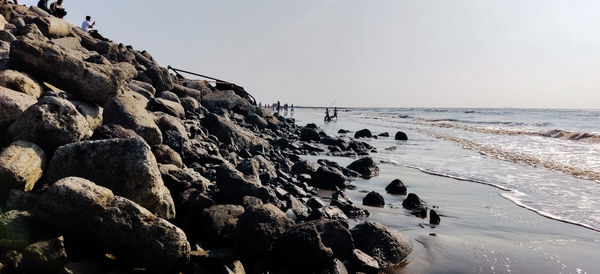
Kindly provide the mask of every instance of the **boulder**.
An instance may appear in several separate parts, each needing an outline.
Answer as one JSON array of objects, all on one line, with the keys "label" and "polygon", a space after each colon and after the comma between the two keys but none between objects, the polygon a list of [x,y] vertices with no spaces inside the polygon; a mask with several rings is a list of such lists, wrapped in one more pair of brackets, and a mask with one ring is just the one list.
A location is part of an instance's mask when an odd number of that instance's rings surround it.
[{"label": "boulder", "polygon": [[90,130],[94,131],[97,128],[102,125],[103,121],[103,108],[95,104],[84,101],[78,100],[69,100],[76,108],[81,115],[83,115],[88,123]]},{"label": "boulder", "polygon": [[29,210],[33,209],[36,205],[39,199],[39,195],[35,193],[20,191],[22,190],[12,189],[9,193],[6,203],[5,208],[7,210]]},{"label": "boulder", "polygon": [[180,99],[181,104],[185,111],[189,111],[191,112],[195,111],[201,107],[198,101],[192,97],[188,97],[190,96],[181,98]]},{"label": "boulder", "polygon": [[335,168],[327,166],[320,166],[317,170],[312,176],[311,183],[318,188],[329,189],[333,190],[337,188],[341,189],[345,188],[346,178],[342,172]]},{"label": "boulder", "polygon": [[354,227],[351,231],[354,241],[356,247],[376,260],[380,268],[384,268],[402,263],[412,251],[412,243],[399,232],[375,222],[364,222]]},{"label": "boulder", "polygon": [[[60,46],[47,41],[33,40],[17,40],[11,44],[10,57],[10,66],[18,70],[27,72],[39,79],[50,82],[56,85],[60,88],[66,90],[82,99],[98,103],[102,105],[109,99],[117,94],[118,90],[125,84],[125,81],[134,77],[136,73],[135,67],[127,63],[110,64],[97,64],[84,61],[79,56]],[[69,68],[67,69],[56,69],[58,68]]]},{"label": "boulder", "polygon": [[379,169],[372,157],[366,157],[356,160],[346,167],[357,172],[364,178],[368,179],[369,178],[374,177],[379,175]]},{"label": "boulder", "polygon": [[172,116],[176,117],[180,119],[185,118],[185,111],[183,107],[180,103],[160,98],[153,98],[150,103],[150,107],[152,111],[158,111],[163,112]]},{"label": "boulder", "polygon": [[321,137],[318,130],[312,128],[306,127],[305,127],[301,129],[300,140],[303,141],[313,141],[317,142],[321,140]]},{"label": "boulder", "polygon": [[174,102],[179,103],[181,103],[180,99],[175,93],[168,91],[163,91],[158,94],[157,95],[158,98],[160,98]]},{"label": "boulder", "polygon": [[125,139],[134,138],[142,138],[132,130],[123,128],[122,126],[114,124],[105,124],[95,129],[91,139],[94,140],[112,139],[119,138]]},{"label": "boulder", "polygon": [[358,249],[354,249],[350,257],[349,261],[352,266],[352,269],[357,272],[372,273],[378,273],[379,268],[379,263],[374,259],[370,256]]},{"label": "boulder", "polygon": [[172,164],[180,168],[181,168],[183,167],[183,163],[180,155],[169,147],[169,146],[160,144],[162,145],[156,145],[152,147],[152,152],[156,158],[158,163],[161,164]]},{"label": "boulder", "polygon": [[2,246],[3,249],[10,248],[15,248],[19,249],[28,245],[33,238],[35,234],[34,230],[36,226],[30,212],[28,211],[10,210],[0,214],[0,236],[8,246]]},{"label": "boulder", "polygon": [[307,174],[312,176],[317,170],[318,170],[319,166],[317,163],[311,162],[304,160],[294,163],[294,164],[291,169],[291,172],[295,174]]},{"label": "boulder", "polygon": [[26,94],[2,87],[0,87],[0,130],[6,127],[19,118],[24,111],[28,108],[33,105],[37,102],[36,98]]},{"label": "boulder", "polygon": [[222,142],[228,145],[233,145],[240,149],[245,148],[249,148],[256,145],[262,145],[267,148],[269,147],[268,143],[263,139],[258,137],[252,132],[237,125],[228,118],[219,116],[209,112],[201,122],[204,127],[208,129],[209,132],[217,137]]},{"label": "boulder", "polygon": [[430,224],[435,225],[439,225],[441,220],[440,216],[438,215],[436,211],[432,209],[429,214],[430,220]]},{"label": "boulder", "polygon": [[209,110],[213,112],[219,109],[232,110],[237,113],[243,114],[247,114],[249,109],[252,107],[249,102],[238,95],[234,91],[228,90],[226,91],[216,91],[205,94],[201,99],[201,104]]},{"label": "boulder", "polygon": [[0,40],[3,41],[10,43],[14,42],[16,39],[16,37],[10,32],[6,30],[0,30]]},{"label": "boulder", "polygon": [[32,143],[24,141],[16,141],[6,148],[0,153],[0,197],[6,197],[11,189],[16,189],[24,191],[31,191],[37,182],[42,176],[46,166],[46,157],[44,151],[39,147]]},{"label": "boulder", "polygon": [[423,206],[423,203],[421,199],[417,195],[413,193],[409,193],[407,197],[403,202],[402,204],[404,208],[409,209],[409,210],[418,208]]},{"label": "boulder", "polygon": [[388,132],[384,132],[377,135],[380,137],[389,137],[389,133]]},{"label": "boulder", "polygon": [[398,131],[395,135],[395,140],[408,140],[408,138],[406,134],[404,132]]},{"label": "boulder", "polygon": [[37,242],[26,247],[23,251],[23,267],[29,270],[36,271],[41,271],[58,272],[63,267],[67,260],[67,253],[65,247],[63,235],[56,238],[44,241]]},{"label": "boulder", "polygon": [[329,220],[316,220],[292,226],[275,242],[272,253],[274,258],[273,262],[295,273],[313,273],[327,268],[335,258],[344,260],[350,256],[354,246],[351,234],[342,222]]},{"label": "boulder", "polygon": [[384,199],[382,195],[374,191],[373,191],[369,193],[363,198],[363,205],[367,206],[380,207],[384,207],[385,203]]},{"label": "boulder", "polygon": [[169,191],[164,184],[155,158],[149,146],[142,140],[138,138],[130,139],[114,139],[82,142],[65,145],[57,149],[49,165],[47,181],[52,184],[64,177],[75,176],[95,181],[99,185],[110,188],[114,193],[132,200],[161,217],[170,219],[175,217],[175,208]]},{"label": "boulder", "polygon": [[372,134],[370,130],[368,129],[363,129],[356,132],[355,131],[354,138],[371,138],[372,136]]},{"label": "boulder", "polygon": [[271,249],[273,244],[293,223],[284,213],[272,204],[267,204],[249,208],[240,216],[234,236],[234,245],[239,254],[248,259],[259,258],[266,255]]},{"label": "boulder", "polygon": [[253,196],[261,198],[259,192],[260,192],[261,184],[257,178],[251,179],[243,174],[229,163],[225,163],[220,166],[217,169],[216,179],[217,195],[222,201],[236,204],[240,204],[244,196]]},{"label": "boulder", "polygon": [[406,187],[400,179],[395,179],[389,184],[387,185],[385,189],[388,193],[398,195],[406,195],[407,191],[407,189]]},{"label": "boulder", "polygon": [[341,129],[336,133],[341,134],[345,134],[349,133],[349,131],[344,129]]},{"label": "boulder", "polygon": [[194,188],[201,191],[206,191],[211,184],[210,181],[197,172],[192,169],[186,168],[179,168],[174,165],[167,164],[169,165],[160,165],[159,167],[164,183],[169,189],[172,193],[176,193],[184,191],[190,188]]},{"label": "boulder", "polygon": [[165,220],[156,216],[149,211],[130,200],[113,194],[110,190],[84,179],[73,177],[69,177],[61,180],[52,185],[42,196],[34,214],[49,227],[64,232],[66,236],[73,240],[74,245],[78,243],[95,250],[101,254],[113,254],[122,262],[134,267],[142,267],[154,272],[171,272],[184,266],[189,260],[191,248],[183,231]]},{"label": "boulder", "polygon": [[150,145],[154,145],[161,144],[163,140],[161,132],[157,125],[154,121],[154,117],[146,110],[147,100],[140,95],[131,93],[126,93],[110,99],[104,108],[103,117],[104,124],[115,124],[120,125],[125,128],[133,130],[140,136]]},{"label": "boulder", "polygon": [[312,211],[308,218],[306,219],[311,220],[326,219],[333,220],[337,220],[341,221],[345,223],[348,221],[348,218],[343,211],[339,208],[335,206],[326,206]]},{"label": "boulder", "polygon": [[253,113],[248,115],[247,115],[245,119],[248,124],[253,125],[260,129],[264,129],[268,127],[268,125],[267,121],[263,118]]},{"label": "boulder", "polygon": [[214,205],[203,210],[200,222],[202,229],[202,234],[204,239],[217,246],[229,246],[232,242],[232,238],[237,226],[238,219],[244,212],[244,207],[237,205]]},{"label": "boulder", "polygon": [[66,36],[70,34],[71,28],[69,24],[64,20],[51,16],[46,17],[37,17],[33,22],[35,23],[45,36]]},{"label": "boulder", "polygon": [[[172,90],[173,86],[173,83],[168,72],[166,68],[159,66],[155,64],[151,64],[149,65],[145,65],[147,69],[143,72],[152,82],[153,87],[157,90]],[[136,60],[138,60],[137,55],[136,56]]]},{"label": "boulder", "polygon": [[43,91],[41,85],[27,74],[12,70],[5,70],[0,72],[0,85],[9,89],[23,93],[31,96],[35,98],[39,98],[42,94]]},{"label": "boulder", "polygon": [[201,100],[202,96],[201,91],[197,89],[186,87],[178,84],[174,84],[172,89],[171,90],[172,93],[176,94],[179,98],[190,97],[196,100]]},{"label": "boulder", "polygon": [[8,132],[9,137],[13,140],[23,140],[30,141],[37,144],[46,149],[53,149],[59,146],[66,144],[83,140],[90,137],[92,133],[86,120],[77,110],[75,106],[67,100],[56,97],[47,96],[42,98],[34,105],[30,107],[9,127]]}]

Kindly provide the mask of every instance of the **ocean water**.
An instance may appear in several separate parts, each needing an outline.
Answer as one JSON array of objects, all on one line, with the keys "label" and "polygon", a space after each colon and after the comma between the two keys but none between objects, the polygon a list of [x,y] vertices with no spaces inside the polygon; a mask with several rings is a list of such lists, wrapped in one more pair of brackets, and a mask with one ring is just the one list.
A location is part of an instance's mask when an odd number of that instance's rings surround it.
[{"label": "ocean water", "polygon": [[[489,185],[497,188],[503,198],[545,217],[594,230],[600,231],[600,156],[600,110],[490,109],[420,109],[353,108],[339,110],[339,120],[327,123],[317,122],[329,135],[336,135],[340,128],[355,131],[367,127],[375,134],[389,132],[390,137],[372,140],[371,144],[378,148],[378,153],[370,155],[381,162],[414,169],[430,174],[462,180],[469,183]],[[324,109],[297,109],[293,116],[299,124],[322,121]],[[403,131],[409,136],[409,141],[396,141],[393,137],[396,131]]]}]

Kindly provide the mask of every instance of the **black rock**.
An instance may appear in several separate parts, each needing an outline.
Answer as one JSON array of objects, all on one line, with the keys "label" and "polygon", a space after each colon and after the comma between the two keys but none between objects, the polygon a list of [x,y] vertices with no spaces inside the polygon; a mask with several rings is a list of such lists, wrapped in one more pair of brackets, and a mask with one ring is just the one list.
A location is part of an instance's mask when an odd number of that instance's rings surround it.
[{"label": "black rock", "polygon": [[399,232],[386,227],[378,223],[372,222],[365,222],[354,227],[351,231],[356,248],[359,249],[370,256],[378,262],[380,268],[384,268],[402,263],[412,251],[412,246],[411,241],[407,239]]},{"label": "black rock", "polygon": [[372,136],[372,134],[370,130],[368,129],[363,129],[358,131],[354,134],[354,138],[371,138]]},{"label": "black rock", "polygon": [[379,169],[373,159],[374,158],[368,157],[364,157],[353,162],[346,168],[348,168],[359,173],[363,178],[368,178],[366,179],[379,175]]},{"label": "black rock", "polygon": [[350,257],[349,261],[352,266],[352,269],[356,272],[363,272],[368,274],[373,273],[377,273],[379,268],[379,264],[377,261],[367,254],[358,249],[354,249]]},{"label": "black rock", "polygon": [[317,125],[313,123],[309,123],[304,127],[312,129],[317,129]]},{"label": "black rock", "polygon": [[317,142],[321,140],[321,137],[319,133],[320,132],[315,129],[306,127],[301,129],[300,138],[303,141],[317,141]]},{"label": "black rock", "polygon": [[376,192],[373,191],[369,193],[363,198],[363,205],[369,206],[380,207],[384,207],[385,203],[384,199],[382,195]]},{"label": "black rock", "polygon": [[338,133],[341,134],[345,134],[349,133],[349,131],[344,129],[342,129],[338,130]]},{"label": "black rock", "polygon": [[430,210],[430,215],[429,213],[430,219],[430,224],[436,225],[440,224],[441,219],[440,218],[440,217],[435,210]]},{"label": "black rock", "polygon": [[346,178],[342,173],[342,172],[335,168],[326,166],[320,166],[317,170],[312,176],[312,184],[318,188],[329,189],[333,190],[337,188],[341,189],[345,188]]},{"label": "black rock", "polygon": [[413,209],[423,206],[422,201],[417,195],[413,193],[409,193],[407,197],[403,202],[402,204],[404,208],[409,209]]},{"label": "black rock", "polygon": [[385,189],[388,193],[398,195],[406,195],[407,191],[407,189],[406,187],[401,180],[397,179],[396,179],[392,181]]},{"label": "black rock", "polygon": [[389,137],[389,133],[387,132],[382,133],[378,134],[378,136],[383,137]]},{"label": "black rock", "polygon": [[408,140],[408,138],[406,134],[404,132],[398,131],[395,135],[395,140]]}]

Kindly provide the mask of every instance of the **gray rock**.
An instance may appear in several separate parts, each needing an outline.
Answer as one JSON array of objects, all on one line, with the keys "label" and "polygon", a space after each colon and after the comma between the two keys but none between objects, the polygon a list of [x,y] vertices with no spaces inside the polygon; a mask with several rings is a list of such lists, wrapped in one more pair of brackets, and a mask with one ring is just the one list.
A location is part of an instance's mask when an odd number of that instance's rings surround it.
[{"label": "gray rock", "polygon": [[24,141],[16,141],[6,148],[0,154],[0,197],[6,197],[11,189],[16,189],[24,191],[31,191],[35,185],[37,181],[41,178],[46,167],[46,157],[44,151],[39,147],[32,143]]},{"label": "gray rock", "polygon": [[354,249],[350,257],[349,261],[352,266],[354,271],[368,273],[378,273],[379,268],[379,264],[377,261],[367,254],[358,249]]},{"label": "gray rock", "polygon": [[234,91],[229,90],[225,91],[216,91],[205,94],[201,99],[201,104],[212,112],[216,111],[220,109],[230,110],[244,115],[248,114],[248,112],[253,106],[245,99],[236,94]]},{"label": "gray rock", "polygon": [[35,98],[39,98],[42,93],[42,88],[40,84],[28,75],[24,73],[12,70],[5,70],[0,72],[0,85],[12,90],[20,92],[31,96]]},{"label": "gray rock", "polygon": [[0,33],[0,40],[5,41],[11,43],[15,41],[16,39],[16,37],[10,32],[5,30],[1,30]]},{"label": "gray rock", "polygon": [[234,236],[234,245],[239,254],[246,258],[259,258],[266,255],[271,249],[273,243],[294,223],[284,213],[272,204],[263,205],[249,208],[240,216]]},{"label": "gray rock", "polygon": [[412,243],[399,232],[386,227],[378,223],[372,222],[364,222],[351,229],[351,231],[354,241],[356,247],[376,260],[381,268],[385,268],[389,266],[396,265],[402,263],[412,251]]},{"label": "gray rock", "polygon": [[196,100],[201,100],[202,96],[201,91],[197,89],[193,88],[186,87],[178,84],[174,84],[172,89],[171,90],[172,94],[173,93],[180,98],[189,97],[190,97]]},{"label": "gray rock", "polygon": [[158,94],[157,93],[157,97],[174,102],[179,103],[181,103],[180,99],[175,93],[168,91],[163,91]]},{"label": "gray rock", "polygon": [[180,98],[181,105],[182,105],[186,112],[187,111],[195,111],[201,107],[198,101],[192,97],[187,96],[187,97]]},{"label": "gray rock", "polygon": [[259,116],[255,114],[248,114],[245,119],[247,123],[251,124],[249,125],[254,125],[260,129],[264,129],[268,127],[268,124],[266,120]]},{"label": "gray rock", "polygon": [[337,220],[345,222],[347,222],[348,218],[342,210],[335,206],[326,206],[312,211],[308,218],[308,220],[315,220],[322,219]]},{"label": "gray rock", "polygon": [[0,86],[0,129],[2,129],[9,125],[20,117],[23,112],[28,108],[33,105],[37,102],[36,98],[26,94],[15,91]]},{"label": "gray rock", "polygon": [[94,133],[91,138],[93,140],[114,139],[117,138],[127,139],[132,138],[142,138],[132,130],[123,128],[122,126],[114,124],[105,124],[95,129]]},{"label": "gray rock", "polygon": [[90,130],[94,131],[97,128],[102,125],[103,121],[103,108],[95,104],[79,100],[69,100],[76,108],[81,115],[83,115],[88,123]]},{"label": "gray rock", "polygon": [[356,160],[346,167],[357,172],[364,178],[368,179],[379,175],[379,169],[372,157],[366,157]]},{"label": "gray rock", "polygon": [[77,110],[75,106],[67,100],[55,97],[46,96],[40,99],[37,103],[30,107],[9,127],[8,132],[9,137],[13,140],[26,140],[37,144],[44,148],[54,149],[59,146],[89,138],[92,134],[87,121]]},{"label": "gray rock", "polygon": [[210,181],[192,169],[186,168],[179,168],[174,165],[160,165],[159,168],[164,182],[171,192],[175,193],[183,191],[192,187],[201,191],[206,191],[210,185],[212,185]]},{"label": "gray rock", "polygon": [[95,141],[88,141],[66,145],[57,149],[49,165],[47,182],[53,183],[62,178],[73,176],[81,177],[94,181],[100,185],[110,188],[116,194],[133,200],[162,218],[175,218],[175,207],[169,191],[164,184],[155,158],[147,144],[137,137],[130,139],[114,139]]},{"label": "gray rock", "polygon": [[[10,59],[10,63],[11,67],[24,71],[38,78],[51,83],[62,89],[67,90],[85,100],[103,104],[117,93],[125,83],[125,81],[134,77],[136,72],[133,66],[127,63],[120,63],[113,65],[104,65],[91,63],[83,61],[76,55],[71,53],[66,49],[60,46],[46,41],[32,40],[17,40],[11,44]],[[56,69],[58,68],[71,68],[69,69]]]},{"label": "gray rock", "polygon": [[103,117],[104,124],[115,124],[120,125],[125,128],[133,130],[140,136],[150,145],[162,144],[162,135],[160,130],[154,121],[154,117],[146,110],[147,100],[140,95],[130,93],[126,93],[110,99],[104,108]]},{"label": "gray rock", "polygon": [[163,112],[172,116],[176,117],[180,119],[185,118],[185,111],[183,107],[180,103],[160,98],[155,98],[151,100],[150,105],[152,111],[158,111]]},{"label": "gray rock", "polygon": [[46,36],[66,36],[70,34],[70,30],[71,28],[67,22],[59,18],[51,16],[45,17],[38,17],[34,19],[34,22],[42,32]]},{"label": "gray rock", "polygon": [[210,113],[201,121],[204,127],[208,129],[209,132],[217,137],[222,142],[228,145],[233,145],[239,148],[249,148],[256,145],[262,145],[266,148],[270,147],[264,139],[258,137],[252,132],[237,125],[227,118],[218,116],[214,114]]},{"label": "gray rock", "polygon": [[165,220],[154,215],[144,208],[125,198],[116,196],[108,189],[81,178],[69,177],[56,182],[42,195],[35,215],[47,225],[65,233],[74,240],[93,248],[99,252],[114,254],[121,261],[136,267],[143,267],[155,272],[170,272],[182,267],[189,261],[190,251],[190,246],[183,231]]}]

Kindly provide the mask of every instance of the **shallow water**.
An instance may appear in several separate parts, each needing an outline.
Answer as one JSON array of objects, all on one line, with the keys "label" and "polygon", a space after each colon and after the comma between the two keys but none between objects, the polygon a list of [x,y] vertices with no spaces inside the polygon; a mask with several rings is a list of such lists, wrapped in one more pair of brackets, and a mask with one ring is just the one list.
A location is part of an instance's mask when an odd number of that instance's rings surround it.
[{"label": "shallow water", "polygon": [[[600,193],[600,184],[591,177],[599,166],[599,146],[592,138],[575,140],[543,136],[539,134],[508,134],[504,132],[546,132],[556,129],[571,132],[586,132],[594,135],[600,126],[592,119],[600,113],[593,111],[492,110],[358,109],[339,112],[339,121],[324,124],[321,109],[296,109],[294,117],[300,125],[314,121],[330,135],[336,135],[340,127],[354,131],[367,127],[374,133],[389,132],[392,137],[369,141],[380,152],[370,155],[380,162],[381,175],[368,181],[360,180],[354,183],[358,189],[347,193],[358,205],[368,191],[374,190],[384,195],[387,205],[384,209],[368,208],[374,214],[370,218],[403,231],[414,238],[415,249],[407,265],[396,271],[410,273],[457,273],[472,272],[497,273],[600,273],[600,267],[595,262],[600,243],[600,207],[600,202],[596,198]],[[431,229],[424,220],[410,216],[400,206],[404,196],[385,195],[385,185],[395,178],[401,178],[410,190],[432,205],[440,206],[438,211],[442,216],[442,225]],[[409,141],[394,141],[393,136],[398,129],[408,133]],[[440,126],[433,120],[451,120],[452,126]],[[334,158],[342,163],[349,163],[352,159]]]}]

